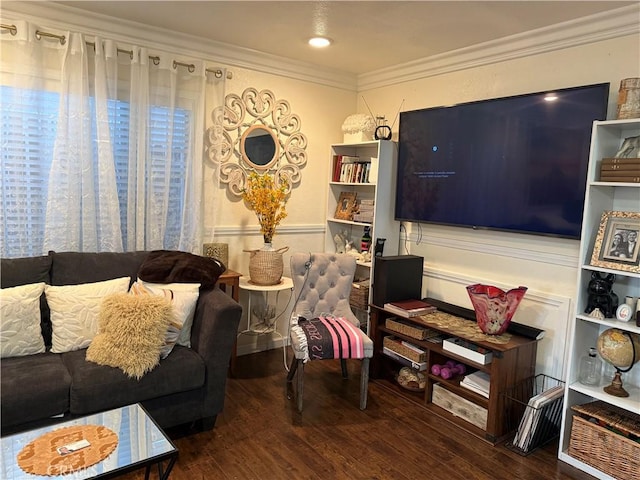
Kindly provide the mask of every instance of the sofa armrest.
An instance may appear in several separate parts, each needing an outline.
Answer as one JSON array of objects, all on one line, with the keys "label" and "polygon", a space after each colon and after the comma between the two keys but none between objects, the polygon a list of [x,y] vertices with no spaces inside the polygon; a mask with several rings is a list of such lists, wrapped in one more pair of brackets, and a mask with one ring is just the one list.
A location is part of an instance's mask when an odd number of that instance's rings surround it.
[{"label": "sofa armrest", "polygon": [[206,391],[202,417],[214,416],[222,410],[224,400],[226,381],[232,350],[237,337],[238,327],[242,314],[242,307],[217,286],[209,290],[201,291],[196,307],[192,329],[191,338],[192,349],[198,352],[205,362],[206,368]]}]

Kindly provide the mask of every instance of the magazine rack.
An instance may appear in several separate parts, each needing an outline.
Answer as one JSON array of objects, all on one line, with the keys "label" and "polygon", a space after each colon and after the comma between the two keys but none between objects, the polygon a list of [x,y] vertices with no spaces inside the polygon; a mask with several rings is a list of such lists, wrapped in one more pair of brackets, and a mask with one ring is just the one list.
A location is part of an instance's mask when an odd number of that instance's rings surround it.
[{"label": "magazine rack", "polygon": [[[515,419],[518,423],[512,426],[512,430],[518,429],[512,441],[506,443],[507,448],[524,456],[528,455],[538,448],[547,444],[559,435],[562,412],[564,383],[560,380],[540,373],[523,381],[504,393],[507,418],[511,420]],[[559,389],[559,396],[545,398],[545,392],[553,392]],[[531,401],[538,397],[538,402]]]}]

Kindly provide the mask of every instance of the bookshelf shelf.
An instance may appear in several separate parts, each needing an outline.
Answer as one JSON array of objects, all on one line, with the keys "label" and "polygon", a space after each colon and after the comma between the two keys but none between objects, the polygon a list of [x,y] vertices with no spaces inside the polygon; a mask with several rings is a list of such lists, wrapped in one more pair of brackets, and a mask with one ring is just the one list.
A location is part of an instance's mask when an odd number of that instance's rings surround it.
[{"label": "bookshelf shelf", "polygon": [[[609,479],[604,463],[600,469],[586,463],[570,454],[571,447],[577,443],[573,435],[574,415],[572,407],[600,400],[613,407],[618,407],[640,416],[640,366],[636,365],[630,372],[623,374],[624,387],[630,394],[628,398],[615,397],[604,392],[603,387],[611,383],[611,377],[604,374],[600,385],[589,386],[578,383],[580,359],[590,347],[595,347],[600,334],[611,327],[640,335],[640,326],[636,326],[635,321],[623,322],[614,318],[596,319],[585,313],[588,297],[587,287],[593,272],[615,275],[613,289],[622,303],[626,296],[640,298],[640,273],[590,265],[596,236],[604,211],[621,211],[638,213],[640,209],[640,183],[614,182],[599,181],[603,158],[613,157],[620,148],[625,138],[640,135],[640,119],[597,121],[593,123],[582,225],[579,259],[580,265],[577,272],[575,310],[569,331],[568,362],[558,458],[600,479]],[[591,442],[590,446],[597,448],[598,444]]]},{"label": "bookshelf shelf", "polygon": [[[366,226],[370,229],[373,250],[377,239],[386,239],[384,245],[384,256],[397,255],[400,235],[400,223],[394,219],[394,191],[396,178],[397,144],[391,141],[377,140],[357,143],[341,143],[331,145],[327,200],[325,241],[324,246],[325,252],[336,252],[336,245],[334,239],[337,235],[343,235],[353,242],[353,246],[360,251],[362,237]],[[342,192],[355,193],[358,201],[373,202],[373,212],[370,222],[340,219],[334,217]],[[360,164],[369,164],[365,178],[360,176],[360,181],[339,181],[341,167],[339,167],[341,157],[362,158]],[[371,287],[374,260],[370,261],[357,261],[356,281],[368,280]],[[369,308],[363,309],[356,306],[357,311],[354,312],[360,321],[363,329],[368,331]],[[372,289],[369,288],[369,300],[366,304],[371,302]]]}]

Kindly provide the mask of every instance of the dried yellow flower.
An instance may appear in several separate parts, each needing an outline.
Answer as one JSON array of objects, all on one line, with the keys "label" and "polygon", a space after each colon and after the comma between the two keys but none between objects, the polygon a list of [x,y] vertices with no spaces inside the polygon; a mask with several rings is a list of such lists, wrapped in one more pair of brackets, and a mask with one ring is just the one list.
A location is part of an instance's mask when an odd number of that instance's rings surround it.
[{"label": "dried yellow flower", "polygon": [[286,178],[280,177],[279,185],[276,185],[274,177],[268,174],[260,174],[253,172],[249,174],[245,189],[243,191],[242,197],[248,205],[250,209],[255,212],[260,224],[265,243],[271,243],[273,237],[277,226],[287,215],[285,207],[288,200],[288,182]]}]

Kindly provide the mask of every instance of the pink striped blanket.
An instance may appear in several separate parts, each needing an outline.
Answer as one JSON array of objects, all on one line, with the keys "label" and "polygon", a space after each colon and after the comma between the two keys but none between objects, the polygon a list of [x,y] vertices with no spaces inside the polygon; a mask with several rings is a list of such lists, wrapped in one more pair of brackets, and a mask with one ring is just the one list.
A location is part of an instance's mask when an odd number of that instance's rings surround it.
[{"label": "pink striped blanket", "polygon": [[321,317],[310,319],[299,317],[297,326],[301,329],[304,334],[308,348],[308,355],[310,360],[319,359],[344,358],[364,358],[364,346],[361,334],[358,328],[343,317]]}]

